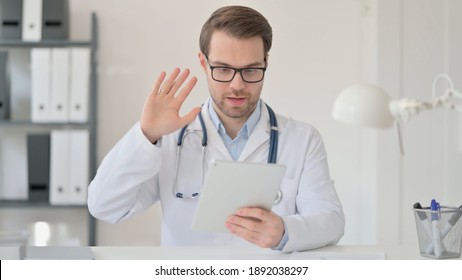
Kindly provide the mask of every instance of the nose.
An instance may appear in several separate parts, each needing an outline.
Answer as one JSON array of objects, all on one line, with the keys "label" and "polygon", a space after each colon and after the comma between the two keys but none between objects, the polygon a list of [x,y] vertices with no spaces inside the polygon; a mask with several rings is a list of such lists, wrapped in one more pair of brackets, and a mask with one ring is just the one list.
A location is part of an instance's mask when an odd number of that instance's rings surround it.
[{"label": "nose", "polygon": [[237,72],[234,77],[232,81],[231,79],[229,86],[233,89],[237,91],[242,90],[245,86],[246,83],[244,82],[242,78],[241,73]]}]

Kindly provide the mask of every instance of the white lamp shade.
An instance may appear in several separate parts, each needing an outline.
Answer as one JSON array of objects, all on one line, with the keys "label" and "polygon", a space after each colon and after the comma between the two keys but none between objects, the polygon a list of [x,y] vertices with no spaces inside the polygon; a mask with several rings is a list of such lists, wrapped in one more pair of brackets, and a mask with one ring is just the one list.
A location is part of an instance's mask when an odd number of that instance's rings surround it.
[{"label": "white lamp shade", "polygon": [[357,125],[378,128],[388,128],[392,126],[394,122],[394,120],[389,110],[390,96],[380,88],[372,85],[364,84],[355,84],[343,90],[337,98],[334,103],[332,115],[335,120]]}]

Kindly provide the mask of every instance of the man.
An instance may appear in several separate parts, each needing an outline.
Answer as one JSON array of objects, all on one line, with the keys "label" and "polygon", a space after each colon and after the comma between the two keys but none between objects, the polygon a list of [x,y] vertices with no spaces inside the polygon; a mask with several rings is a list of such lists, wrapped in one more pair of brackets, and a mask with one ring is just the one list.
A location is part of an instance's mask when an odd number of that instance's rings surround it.
[{"label": "man", "polygon": [[[258,12],[250,8],[238,6],[222,7],[214,12],[203,26],[200,37],[199,61],[207,78],[210,97],[201,108],[195,108],[183,117],[179,116],[179,109],[192,90],[197,80],[194,76],[188,82],[189,70],[180,71],[177,67],[167,78],[165,72],[161,73],[145,103],[140,120],[119,142],[105,158],[89,188],[88,208],[96,218],[115,223],[147,209],[157,201],[161,202],[163,219],[162,230],[162,246],[212,245],[226,245],[244,243],[252,243],[260,247],[277,249],[286,252],[310,249],[336,243],[344,232],[344,215],[328,171],[327,158],[321,136],[312,126],[276,115],[279,139],[277,157],[277,163],[287,166],[281,188],[282,200],[269,211],[257,208],[241,208],[225,222],[230,233],[212,233],[191,231],[191,224],[198,199],[188,199],[196,196],[202,185],[201,166],[206,170],[213,159],[266,163],[268,159],[270,136],[269,110],[260,98],[272,40],[272,29],[266,19]],[[202,135],[201,118],[208,135],[207,152],[202,154]],[[182,156],[177,161],[177,140],[184,139]],[[184,138],[179,137],[179,130],[188,125]]]}]

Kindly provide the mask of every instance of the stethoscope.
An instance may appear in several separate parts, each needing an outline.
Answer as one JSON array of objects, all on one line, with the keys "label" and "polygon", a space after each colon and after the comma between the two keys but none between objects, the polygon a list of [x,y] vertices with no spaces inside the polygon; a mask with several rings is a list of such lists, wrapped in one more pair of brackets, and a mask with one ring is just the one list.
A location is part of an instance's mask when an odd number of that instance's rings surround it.
[{"label": "stethoscope", "polygon": [[[268,158],[268,163],[272,164],[276,163],[277,156],[278,142],[278,129],[277,120],[274,112],[269,105],[265,104],[267,108],[269,114],[270,128],[270,138]],[[192,193],[191,195],[185,195],[184,193],[178,192],[178,187],[177,183],[178,173],[180,165],[180,160],[181,150],[184,138],[187,132],[186,132],[188,125],[187,125],[181,129],[178,137],[177,144],[176,166],[175,170],[173,187],[172,192],[175,197],[179,199],[194,199],[199,197],[199,192]],[[202,158],[201,175],[202,183],[204,178],[204,162],[207,143],[207,133],[204,121],[201,112],[198,113],[199,120],[202,130]],[[279,189],[274,204],[278,204],[282,198],[282,194]]]}]

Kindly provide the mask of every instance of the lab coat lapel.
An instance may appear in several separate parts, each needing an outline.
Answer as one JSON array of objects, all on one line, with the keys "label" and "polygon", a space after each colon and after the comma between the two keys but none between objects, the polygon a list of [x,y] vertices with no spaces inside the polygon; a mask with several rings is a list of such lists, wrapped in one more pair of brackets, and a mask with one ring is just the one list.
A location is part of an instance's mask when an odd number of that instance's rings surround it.
[{"label": "lab coat lapel", "polygon": [[[263,149],[268,153],[269,148],[270,132],[269,116],[267,108],[264,102],[262,102],[262,107],[260,120],[250,136],[240,156],[239,161],[244,161],[255,152],[259,147],[263,145],[268,145],[267,149]],[[267,154],[266,154],[264,159],[267,159]]]}]

